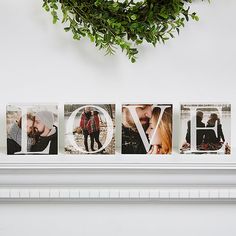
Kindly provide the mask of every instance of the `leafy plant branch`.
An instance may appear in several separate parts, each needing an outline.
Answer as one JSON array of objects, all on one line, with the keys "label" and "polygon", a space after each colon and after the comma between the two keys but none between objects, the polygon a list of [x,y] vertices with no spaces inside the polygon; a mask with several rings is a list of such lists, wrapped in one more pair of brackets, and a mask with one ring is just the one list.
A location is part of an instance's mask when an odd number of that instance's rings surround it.
[{"label": "leafy plant branch", "polygon": [[158,43],[164,43],[169,39],[175,37],[175,33],[179,34],[180,28],[185,26],[185,22],[191,19],[198,21],[199,19],[196,13],[190,11],[191,0],[145,0],[136,2],[132,0],[124,0],[123,2],[110,0],[44,0],[43,7],[46,11],[51,12],[54,25],[59,19],[58,14],[60,10],[63,16],[62,23],[66,25],[64,30],[72,32],[74,40],[79,40],[83,37],[87,37],[100,49],[104,49],[107,54],[114,55],[118,46],[125,53],[132,62],[136,62],[138,51],[137,46],[145,42],[150,43],[154,46]]}]

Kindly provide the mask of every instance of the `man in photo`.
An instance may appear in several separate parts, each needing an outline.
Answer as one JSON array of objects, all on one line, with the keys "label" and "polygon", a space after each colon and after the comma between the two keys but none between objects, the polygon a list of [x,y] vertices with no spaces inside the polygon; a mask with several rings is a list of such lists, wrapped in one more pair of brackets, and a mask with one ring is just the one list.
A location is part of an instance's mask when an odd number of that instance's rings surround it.
[{"label": "man in photo", "polygon": [[[129,104],[122,107],[122,153],[125,154],[146,154],[147,152],[144,145],[132,116],[129,110],[126,106],[130,106]],[[140,122],[143,128],[145,133],[149,125],[149,121],[152,115],[152,104],[132,104],[132,106],[137,106],[136,108],[136,112]]]},{"label": "man in photo", "polygon": [[[102,145],[101,141],[100,143],[100,137],[99,139],[100,133],[100,123],[99,112],[97,111],[92,111],[92,115],[91,115],[89,120],[87,124],[88,133],[89,133],[91,140],[91,149],[94,150],[94,140],[95,140],[98,146],[98,149],[101,149]],[[99,152],[102,153],[106,152],[105,151],[105,149],[103,149]]]},{"label": "man in photo", "polygon": [[[199,128],[204,128],[205,126],[206,125],[202,122],[203,118],[203,114],[204,115],[202,111],[197,111],[196,116],[196,127]],[[205,135],[205,131],[200,129],[197,129],[196,134],[197,146],[202,144],[204,141]],[[191,122],[190,119],[187,123],[187,129],[186,138],[185,138],[187,143],[190,144],[191,144]]]},{"label": "man in photo", "polygon": [[[22,138],[22,117],[19,118],[19,119],[13,122],[8,132],[7,137],[7,153],[8,155],[12,155],[16,153],[21,152],[22,148],[21,146],[22,144],[21,140]],[[34,126],[35,118],[32,114],[27,114],[27,125],[26,129],[27,133],[27,151],[30,151],[31,147],[35,142]]]},{"label": "man in photo", "polygon": [[57,128],[54,124],[54,116],[52,112],[48,111],[40,111],[35,115],[34,130],[35,130],[36,142],[35,144],[31,146],[31,152],[41,152],[47,154],[58,154],[58,133]]}]

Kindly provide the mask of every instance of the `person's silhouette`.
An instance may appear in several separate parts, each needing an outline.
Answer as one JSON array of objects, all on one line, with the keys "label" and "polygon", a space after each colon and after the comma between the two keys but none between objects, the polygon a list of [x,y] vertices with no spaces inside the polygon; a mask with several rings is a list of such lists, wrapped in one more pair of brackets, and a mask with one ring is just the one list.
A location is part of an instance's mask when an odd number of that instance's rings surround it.
[{"label": "person's silhouette", "polygon": [[[198,128],[202,128],[206,126],[205,125],[202,121],[203,117],[203,112],[201,111],[197,111],[196,116],[196,127]],[[196,136],[197,145],[199,145],[204,142],[205,135],[205,131],[203,130],[199,130],[197,129],[196,133],[197,137]],[[191,144],[191,123],[190,119],[187,123],[187,129],[186,138],[185,138],[187,143]]]},{"label": "person's silhouette", "polygon": [[[222,128],[222,124],[220,123],[220,119],[219,119],[217,114],[216,113],[212,113],[210,116],[209,120],[208,120],[206,128],[207,127],[215,127],[216,124],[217,126],[217,134],[214,130],[210,129],[208,129],[204,132],[206,132],[205,139],[205,143],[218,144],[222,141],[225,142],[225,140]],[[217,125],[216,123],[217,121]]]}]

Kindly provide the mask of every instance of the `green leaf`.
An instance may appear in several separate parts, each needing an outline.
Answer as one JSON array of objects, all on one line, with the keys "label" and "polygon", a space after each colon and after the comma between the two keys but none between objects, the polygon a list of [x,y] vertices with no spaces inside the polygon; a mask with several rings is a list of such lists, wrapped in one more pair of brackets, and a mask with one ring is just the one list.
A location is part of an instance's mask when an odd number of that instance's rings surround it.
[{"label": "green leaf", "polygon": [[133,16],[132,14],[130,18],[133,20],[136,20],[137,19],[137,15],[133,14]]},{"label": "green leaf", "polygon": [[66,32],[70,31],[70,27],[66,27],[64,28],[65,32]]}]

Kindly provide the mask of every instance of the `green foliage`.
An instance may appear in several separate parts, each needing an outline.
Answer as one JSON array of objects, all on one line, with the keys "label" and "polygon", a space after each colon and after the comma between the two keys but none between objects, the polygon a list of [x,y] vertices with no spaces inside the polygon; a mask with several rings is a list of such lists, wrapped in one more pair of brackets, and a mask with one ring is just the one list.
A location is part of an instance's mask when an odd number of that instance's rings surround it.
[{"label": "green foliage", "polygon": [[126,0],[115,1],[111,0],[44,0],[43,7],[46,11],[51,12],[54,25],[59,19],[58,15],[59,7],[62,13],[62,23],[66,24],[65,31],[71,31],[75,40],[79,40],[83,37],[87,37],[100,49],[105,49],[106,54],[114,54],[118,45],[124,53],[125,52],[132,63],[136,61],[138,52],[137,45],[147,42],[156,46],[157,43],[164,43],[170,38],[174,38],[176,32],[179,34],[180,29],[190,17],[194,20],[198,21],[199,19],[195,12],[191,13],[190,8],[191,0],[144,0],[142,1]]}]

